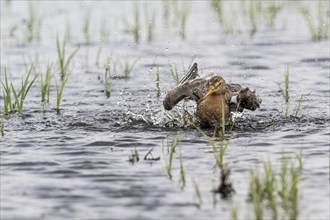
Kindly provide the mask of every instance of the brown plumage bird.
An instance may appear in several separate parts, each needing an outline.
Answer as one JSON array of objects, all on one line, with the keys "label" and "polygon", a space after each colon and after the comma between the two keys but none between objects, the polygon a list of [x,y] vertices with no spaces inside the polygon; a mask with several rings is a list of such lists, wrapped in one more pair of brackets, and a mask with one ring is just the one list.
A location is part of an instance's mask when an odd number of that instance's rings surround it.
[{"label": "brown plumage bird", "polygon": [[238,84],[227,84],[223,78],[219,76],[214,76],[210,78],[203,78],[199,77],[197,63],[194,64],[183,78],[178,85],[168,91],[164,99],[163,103],[165,110],[170,110],[179,102],[186,98],[197,102],[196,116],[201,127],[211,127],[220,128],[224,116],[225,121],[228,122],[230,118],[230,112],[242,112],[245,108],[253,111],[260,107],[262,101],[256,93],[248,88],[245,88]]},{"label": "brown plumage bird", "polygon": [[228,96],[226,95],[228,88],[225,81],[222,77],[218,76],[214,76],[209,80],[210,86],[209,90],[199,102],[198,101],[196,112],[196,116],[198,119],[200,126],[205,127],[212,127],[217,128],[221,127],[222,123],[226,121],[230,118],[230,112]]}]

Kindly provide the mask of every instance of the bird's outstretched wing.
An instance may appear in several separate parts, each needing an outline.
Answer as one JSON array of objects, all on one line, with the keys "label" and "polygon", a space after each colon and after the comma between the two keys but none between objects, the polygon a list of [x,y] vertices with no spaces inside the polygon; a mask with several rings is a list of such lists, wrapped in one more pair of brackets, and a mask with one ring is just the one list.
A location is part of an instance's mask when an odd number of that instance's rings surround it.
[{"label": "bird's outstretched wing", "polygon": [[197,63],[194,63],[189,70],[185,76],[180,80],[179,85],[184,83],[190,80],[194,79],[199,76],[198,73],[198,67]]}]

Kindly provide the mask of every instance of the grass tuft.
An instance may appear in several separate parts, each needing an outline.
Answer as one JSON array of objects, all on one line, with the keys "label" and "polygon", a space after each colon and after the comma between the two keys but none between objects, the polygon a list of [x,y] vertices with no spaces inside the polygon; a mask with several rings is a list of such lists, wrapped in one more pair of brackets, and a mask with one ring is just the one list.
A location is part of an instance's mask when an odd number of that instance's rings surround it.
[{"label": "grass tuft", "polygon": [[172,173],[171,175],[172,165],[173,155],[175,152],[175,150],[179,140],[179,136],[177,134],[173,140],[170,147],[169,152],[169,157],[167,165],[167,174],[170,179],[172,179]]},{"label": "grass tuft", "polygon": [[46,72],[45,79],[43,79],[43,75],[41,73],[41,102],[44,103],[49,103],[50,89],[52,74],[52,67],[49,63],[47,66]]},{"label": "grass tuft", "polygon": [[156,83],[157,93],[157,97],[160,97],[161,93],[160,84],[160,74],[159,69],[157,66],[156,77]]},{"label": "grass tuft", "polygon": [[194,179],[195,178],[192,178],[192,182],[195,190],[195,194],[197,199],[197,204],[196,204],[199,209],[203,201],[202,200],[201,191],[200,193],[199,187],[197,183]]},{"label": "grass tuft", "polygon": [[16,107],[19,114],[23,114],[23,108],[26,97],[29,91],[37,77],[37,74],[29,83],[29,78],[32,72],[33,68],[33,64],[32,64],[24,80],[22,80],[22,85],[19,91],[17,92],[12,83],[11,84],[10,86],[15,98],[15,103],[14,105],[16,110]]},{"label": "grass tuft", "polygon": [[65,37],[62,43],[62,47],[60,44],[58,36],[57,35],[56,41],[58,56],[59,63],[60,67],[60,76],[62,81],[65,79],[69,71],[69,66],[76,53],[79,51],[79,47],[74,50],[69,56],[70,57],[66,58],[66,50],[65,52],[66,46],[66,41]]}]

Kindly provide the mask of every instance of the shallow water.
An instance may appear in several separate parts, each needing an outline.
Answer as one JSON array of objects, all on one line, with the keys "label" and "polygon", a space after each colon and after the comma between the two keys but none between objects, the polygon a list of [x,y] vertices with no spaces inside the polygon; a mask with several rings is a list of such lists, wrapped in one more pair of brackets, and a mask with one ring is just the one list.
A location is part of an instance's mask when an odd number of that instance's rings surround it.
[{"label": "shallow water", "polygon": [[[44,110],[40,100],[40,82],[39,77],[27,97],[23,116],[15,115],[4,116],[5,131],[1,141],[1,219],[109,219],[226,219],[230,218],[232,207],[238,207],[240,218],[253,217],[251,204],[247,203],[250,171],[260,168],[263,160],[270,160],[278,173],[283,155],[294,155],[302,149],[304,161],[303,180],[300,187],[299,219],[329,219],[329,158],[330,126],[329,41],[312,42],[307,27],[297,10],[299,6],[288,3],[279,16],[273,29],[262,26],[253,38],[246,34],[247,24],[240,24],[241,33],[223,35],[217,23],[217,19],[208,2],[190,1],[191,13],[188,18],[186,40],[181,40],[173,26],[165,29],[162,19],[162,5],[158,3],[139,4],[140,6],[157,12],[155,38],[151,43],[146,42],[145,28],[141,28],[142,42],[136,46],[132,37],[123,33],[122,17],[132,20],[134,3],[73,1],[63,3],[47,1],[36,4],[42,18],[41,41],[24,45],[24,21],[27,17],[28,2],[19,2],[8,3],[1,1],[1,80],[5,65],[9,70],[14,85],[19,86],[21,78],[26,72],[26,67],[38,54],[40,70],[44,75],[47,62],[57,66],[56,33],[64,34],[66,21],[70,21],[72,35],[66,49],[72,52],[77,45],[81,47],[71,68],[72,72],[64,92],[60,113],[55,112],[56,95],[55,82],[52,81],[50,104]],[[228,133],[229,144],[224,158],[231,168],[231,180],[236,192],[231,199],[225,200],[212,193],[212,189],[219,184],[219,174],[210,145],[196,129],[184,124],[182,104],[170,112],[163,111],[162,100],[166,91],[175,84],[170,72],[169,64],[175,64],[183,76],[182,65],[187,70],[193,60],[199,63],[200,75],[205,76],[212,72],[220,73],[228,82],[237,82],[256,90],[263,99],[261,108],[253,112],[247,111],[238,119],[232,132]],[[109,55],[122,62],[139,59],[129,78],[111,76],[111,98],[106,98],[104,94],[104,71],[103,64]],[[171,181],[167,176],[166,169],[168,154],[162,148],[167,139],[169,143],[179,134],[187,183],[182,190],[179,185],[180,169],[178,152],[174,155]],[[278,85],[284,86],[284,73],[287,63],[290,67],[290,87],[291,103],[289,114],[293,113],[301,94],[311,93],[303,103],[298,116],[284,117],[285,103]],[[84,16],[89,10],[90,14],[91,43],[85,45],[82,30]],[[110,33],[108,43],[101,42],[99,32],[103,16],[107,19]],[[203,201],[199,209],[192,179],[198,184]],[[157,66],[160,72],[161,95],[157,98],[156,83]],[[133,164],[129,162],[129,157],[136,148],[141,160]],[[152,147],[154,158],[160,156],[160,160],[151,161],[142,159]],[[95,65],[96,56],[101,46],[100,66]],[[299,2],[313,8],[318,6],[314,2]],[[16,25],[15,37],[9,36],[9,30]],[[189,112],[193,113],[195,103],[187,103]],[[211,135],[213,131],[205,130]]]}]

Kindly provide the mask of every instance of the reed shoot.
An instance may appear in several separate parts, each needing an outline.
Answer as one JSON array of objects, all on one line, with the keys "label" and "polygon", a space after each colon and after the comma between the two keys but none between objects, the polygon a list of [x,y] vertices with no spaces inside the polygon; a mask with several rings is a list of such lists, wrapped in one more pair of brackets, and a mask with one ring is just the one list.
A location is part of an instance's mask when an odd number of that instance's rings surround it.
[{"label": "reed shoot", "polygon": [[182,147],[181,144],[179,150],[180,166],[180,178],[179,183],[181,184],[181,188],[184,188],[185,186],[186,181],[185,176],[185,172],[183,162],[182,151]]},{"label": "reed shoot", "polygon": [[179,75],[177,66],[173,64],[174,65],[170,66],[170,70],[173,78],[177,85],[178,85],[180,81],[179,79]]},{"label": "reed shoot", "polygon": [[22,86],[18,92],[17,92],[12,83],[11,84],[11,88],[15,98],[15,107],[16,107],[19,114],[23,114],[23,108],[26,97],[29,91],[37,77],[37,74],[29,83],[29,78],[32,72],[33,68],[33,64],[32,64],[24,80],[22,80]]},{"label": "reed shoot", "polygon": [[257,20],[256,16],[257,12],[256,7],[254,1],[255,0],[250,0],[249,9],[249,17],[251,28],[250,32],[250,36],[252,37],[256,34],[257,30]]},{"label": "reed shoot", "polygon": [[69,77],[70,73],[67,73],[64,78],[63,80],[62,78],[60,85],[58,84],[56,80],[55,79],[56,85],[56,91],[57,95],[56,104],[56,111],[59,112],[59,110],[61,102],[63,92],[66,84]]},{"label": "reed shoot", "polygon": [[56,41],[57,47],[58,57],[60,68],[60,74],[61,80],[64,80],[66,78],[69,71],[69,66],[76,53],[78,52],[79,48],[79,47],[74,50],[69,56],[70,57],[66,58],[66,53],[65,49],[66,45],[66,42],[65,37],[62,43],[62,47],[60,44],[58,36],[57,35]]},{"label": "reed shoot", "polygon": [[197,183],[193,178],[192,181],[195,191],[195,193],[197,200],[197,207],[201,208],[200,207],[201,205],[203,201],[202,202],[202,197],[200,192],[199,187]]},{"label": "reed shoot", "polygon": [[27,29],[27,41],[30,43],[35,40],[40,40],[41,36],[40,37],[41,25],[41,21],[42,21],[38,16],[38,12],[37,14],[36,8],[32,1],[29,2],[28,10]]},{"label": "reed shoot", "polygon": [[294,116],[297,117],[298,114],[301,107],[302,102],[306,99],[305,98],[312,92],[307,93],[309,94],[302,94],[301,97],[298,102],[296,108],[294,112]]},{"label": "reed shoot", "polygon": [[179,137],[180,136],[176,136],[173,140],[171,144],[169,153],[169,157],[167,165],[167,174],[170,179],[172,179],[172,173],[171,175],[172,165],[173,155],[175,152],[176,147],[178,143]]},{"label": "reed shoot", "polygon": [[139,44],[141,36],[140,35],[140,28],[141,30],[140,23],[140,13],[139,8],[137,4],[135,4],[134,11],[134,23],[135,24],[131,25],[125,20],[124,21],[126,28],[124,30],[125,33],[130,34],[132,35],[136,44]]},{"label": "reed shoot", "polygon": [[157,66],[156,77],[156,83],[157,93],[157,97],[160,97],[161,92],[160,87],[160,74],[159,69]]},{"label": "reed shoot", "polygon": [[109,70],[110,68],[111,67],[107,68],[106,69],[104,79],[105,88],[104,89],[105,96],[108,98],[110,98],[111,90],[110,75],[109,76],[110,72]]},{"label": "reed shoot", "polygon": [[89,43],[90,41],[90,11],[86,11],[84,19],[83,31],[85,38],[85,42]]},{"label": "reed shoot", "polygon": [[304,19],[307,24],[309,30],[313,41],[319,41],[324,39],[328,39],[329,33],[329,25],[328,21],[329,21],[326,17],[326,11],[324,10],[323,1],[319,1],[318,14],[317,12],[318,18],[318,24],[314,24],[312,20],[312,16],[310,13],[309,9],[305,8],[302,8],[301,10],[302,16],[303,14]]},{"label": "reed shoot", "polygon": [[155,15],[156,15],[154,11],[153,12],[153,13],[150,18],[149,15],[149,13],[147,8],[145,7],[144,13],[145,17],[146,28],[147,34],[147,41],[150,42],[153,40],[154,36],[155,19]]},{"label": "reed shoot", "polygon": [[272,215],[272,219],[278,219],[281,213],[287,216],[288,219],[297,219],[299,212],[299,190],[298,186],[301,178],[303,164],[301,151],[300,154],[297,158],[299,163],[296,167],[292,162],[285,158],[282,159],[281,170],[279,177],[279,182],[276,178],[276,174],[272,167],[271,162],[263,162],[264,171],[264,175],[262,176],[255,172],[251,173],[250,182],[250,198],[253,204],[254,213],[256,219],[263,219],[264,216],[268,209]]},{"label": "reed shoot", "polygon": [[11,83],[9,84],[7,77],[7,70],[5,67],[5,79],[4,83],[1,79],[1,83],[3,87],[3,96],[4,108],[3,113],[6,115],[15,113],[15,109],[16,109],[15,103],[12,102],[11,91]]},{"label": "reed shoot", "polygon": [[52,69],[51,65],[47,65],[46,76],[45,74],[45,79],[43,79],[43,75],[41,73],[41,102],[44,103],[46,102],[49,103],[50,89],[52,74]]},{"label": "reed shoot", "polygon": [[224,155],[226,151],[228,144],[228,142],[226,143],[223,141],[222,140],[219,147],[217,147],[214,141],[204,132],[201,129],[197,128],[204,137],[209,143],[211,145],[212,151],[213,151],[216,162],[220,169],[221,168],[222,168],[224,164],[223,162],[224,160]]},{"label": "reed shoot", "polygon": [[127,61],[125,61],[124,65],[123,65],[124,67],[124,71],[123,69],[124,75],[127,79],[128,78],[133,70],[133,69],[138,61],[138,59],[136,59],[136,60],[131,63],[130,63]]},{"label": "reed shoot", "polygon": [[2,117],[0,120],[0,130],[1,136],[4,136],[4,127],[5,127],[4,123],[4,119]]}]

